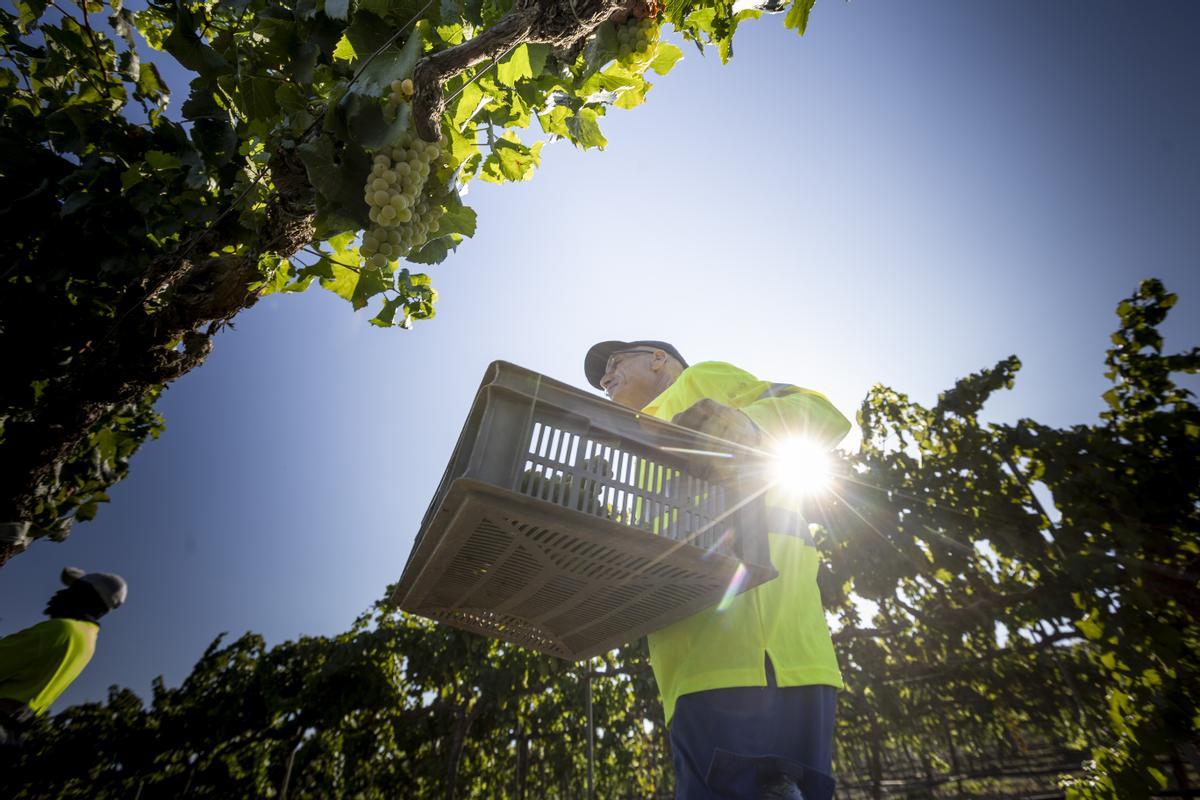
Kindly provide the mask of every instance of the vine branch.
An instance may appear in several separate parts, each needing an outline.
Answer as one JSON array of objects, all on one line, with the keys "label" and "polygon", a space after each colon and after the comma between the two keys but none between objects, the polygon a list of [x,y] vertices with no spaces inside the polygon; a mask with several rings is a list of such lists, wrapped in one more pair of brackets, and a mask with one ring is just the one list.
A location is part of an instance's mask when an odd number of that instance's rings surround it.
[{"label": "vine branch", "polygon": [[524,43],[549,44],[557,50],[568,51],[602,24],[622,12],[629,12],[640,4],[638,0],[519,0],[513,10],[496,24],[476,37],[453,47],[430,55],[417,64],[413,74],[415,91],[412,103],[414,123],[418,134],[424,141],[435,142],[440,139],[439,121],[445,109],[446,101],[443,92],[443,84],[466,70],[489,59],[498,60],[507,52]]}]

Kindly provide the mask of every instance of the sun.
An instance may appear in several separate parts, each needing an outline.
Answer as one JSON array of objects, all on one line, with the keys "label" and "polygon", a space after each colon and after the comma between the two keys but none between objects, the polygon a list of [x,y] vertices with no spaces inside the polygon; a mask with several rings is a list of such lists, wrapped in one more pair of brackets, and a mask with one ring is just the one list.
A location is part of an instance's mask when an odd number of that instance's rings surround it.
[{"label": "sun", "polygon": [[782,441],[776,446],[772,474],[773,481],[778,487],[797,494],[809,496],[820,492],[828,487],[831,477],[831,468],[829,455],[825,448],[810,440],[802,438],[794,438]]}]

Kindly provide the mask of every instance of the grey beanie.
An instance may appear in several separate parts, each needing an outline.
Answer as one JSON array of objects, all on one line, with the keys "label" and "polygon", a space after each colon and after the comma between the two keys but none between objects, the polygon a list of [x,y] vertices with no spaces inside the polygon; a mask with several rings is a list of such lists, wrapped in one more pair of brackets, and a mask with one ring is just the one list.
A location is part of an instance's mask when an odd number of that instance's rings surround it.
[{"label": "grey beanie", "polygon": [[83,582],[91,586],[97,593],[110,611],[115,609],[125,602],[127,595],[127,583],[123,578],[117,575],[108,573],[88,573],[77,567],[65,567],[62,572],[61,579],[63,584],[69,586],[77,582]]}]

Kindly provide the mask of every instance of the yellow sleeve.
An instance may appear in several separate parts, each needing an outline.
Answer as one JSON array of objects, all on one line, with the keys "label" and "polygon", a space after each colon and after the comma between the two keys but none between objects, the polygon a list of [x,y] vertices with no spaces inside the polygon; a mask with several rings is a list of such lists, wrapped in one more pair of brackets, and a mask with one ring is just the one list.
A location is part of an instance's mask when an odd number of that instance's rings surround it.
[{"label": "yellow sleeve", "polygon": [[757,379],[753,374],[727,363],[711,361],[696,364],[685,370],[675,383],[642,410],[667,421],[701,399],[708,398],[742,411],[766,434],[767,440],[802,437],[810,438],[831,449],[850,431],[851,424],[822,393],[788,384],[771,383]]},{"label": "yellow sleeve", "polygon": [[818,392],[786,384],[771,384],[757,400],[740,408],[764,433],[768,441],[791,438],[806,438],[828,448],[832,448],[850,431],[851,423],[826,397]]},{"label": "yellow sleeve", "polygon": [[763,382],[758,381],[753,375],[730,364],[722,362],[709,361],[693,365],[684,370],[674,383],[641,411],[669,421],[676,415],[685,411],[699,400],[707,398],[732,407],[740,407],[742,397],[758,397],[761,390],[757,385],[768,386]]}]

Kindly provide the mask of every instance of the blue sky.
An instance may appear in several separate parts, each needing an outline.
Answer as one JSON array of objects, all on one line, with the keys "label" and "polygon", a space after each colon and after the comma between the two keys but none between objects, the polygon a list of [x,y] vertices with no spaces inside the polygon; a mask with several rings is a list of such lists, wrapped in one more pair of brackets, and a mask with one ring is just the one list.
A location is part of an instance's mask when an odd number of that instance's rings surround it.
[{"label": "blue sky", "polygon": [[[0,571],[0,634],[37,622],[63,564],[122,573],[130,580],[129,604],[106,619],[94,663],[54,707],[101,698],[114,682],[146,694],[155,675],[177,685],[215,634],[255,630],[274,643],[297,635],[338,633],[398,578],[422,515],[440,477],[486,364],[500,358],[582,385],[582,353],[594,341],[612,338],[668,338],[691,360],[729,360],[765,378],[819,388],[851,416],[869,387],[881,381],[928,403],[958,378],[1016,352],[1025,363],[1016,388],[992,404],[996,420],[1027,416],[1058,425],[1091,421],[1101,407],[1103,357],[1117,304],[1145,277],[1161,277],[1182,299],[1166,329],[1169,348],[1200,344],[1200,49],[1200,5],[1182,2],[826,2],[818,3],[802,40],[772,17],[744,25],[728,67],[688,46],[685,60],[653,89],[645,106],[606,118],[607,151],[582,153],[563,143],[546,146],[541,170],[528,185],[474,185],[466,200],[479,211],[479,233],[432,274],[441,295],[437,318],[409,332],[375,330],[343,301],[319,290],[263,300],[220,335],[208,364],[172,385],[160,405],[168,430],[141,451],[95,522],[78,528],[65,544],[41,543]],[[166,76],[181,103],[187,79]]]}]

